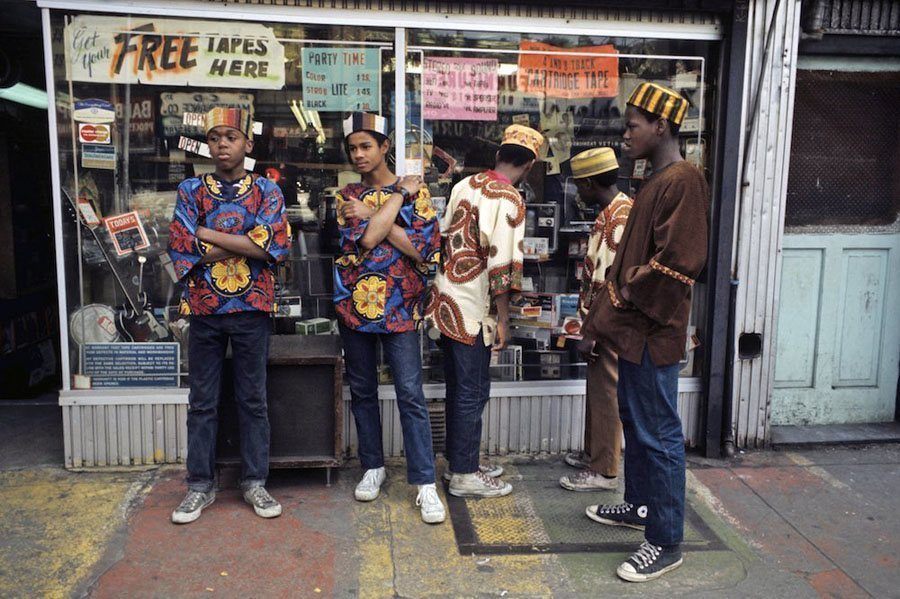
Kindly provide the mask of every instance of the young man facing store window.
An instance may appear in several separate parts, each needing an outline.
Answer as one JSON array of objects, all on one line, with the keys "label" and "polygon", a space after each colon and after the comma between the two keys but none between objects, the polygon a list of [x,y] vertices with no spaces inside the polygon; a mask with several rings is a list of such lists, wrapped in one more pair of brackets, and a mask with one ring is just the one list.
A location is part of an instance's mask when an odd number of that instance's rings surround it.
[{"label": "young man facing store window", "polygon": [[170,517],[178,525],[196,520],[215,499],[214,472],[222,369],[229,340],[233,357],[234,395],[238,410],[242,466],[241,481],[244,500],[252,505],[256,514],[267,519],[281,515],[282,507],[264,488],[268,474],[270,430],[267,412],[266,377],[270,313],[274,304],[274,264],[286,258],[290,244],[290,229],[285,214],[284,199],[277,185],[244,168],[244,156],[253,149],[251,115],[245,109],[213,108],[206,117],[207,141],[216,168],[214,173],[185,180],[178,186],[176,206],[169,234],[169,252],[179,279],[186,283],[182,311],[190,314],[189,356],[190,388],[188,416],[187,495]]},{"label": "young man facing store window", "polygon": [[384,117],[356,112],[344,122],[345,145],[348,157],[363,180],[346,186],[339,192],[337,200],[340,249],[334,265],[334,298],[346,360],[346,371],[351,393],[351,406],[357,429],[359,458],[365,473],[354,491],[357,501],[372,501],[378,496],[385,477],[380,408],[378,398],[378,373],[377,346],[379,341],[393,375],[403,434],[408,483],[418,486],[417,504],[426,523],[439,523],[445,520],[445,509],[437,493],[430,420],[422,387],[422,366],[418,325],[427,282],[428,263],[437,259],[440,235],[435,212],[427,189],[419,176],[397,177],[387,166],[385,158],[390,148]]},{"label": "young man facing store window", "polygon": [[681,565],[685,492],[684,438],[677,408],[679,361],[684,355],[693,284],[706,263],[709,201],[707,184],[701,172],[682,158],[677,135],[689,103],[672,90],[650,83],[641,83],[631,95],[625,115],[624,152],[633,159],[649,159],[654,172],[637,194],[613,263],[607,274],[605,292],[594,302],[586,320],[581,351],[589,357],[595,344],[604,344],[618,353],[618,404],[625,437],[625,503],[589,506],[585,511],[590,518],[603,524],[645,529],[645,543],[617,569],[618,576],[633,583],[653,580]]},{"label": "young man facing store window", "polygon": [[[591,230],[585,257],[579,301],[579,314],[585,318],[595,298],[605,290],[605,274],[614,259],[633,201],[627,194],[620,192],[616,184],[619,168],[614,149],[606,147],[586,150],[573,157],[570,163],[579,198],[587,205],[600,207],[599,213]],[[575,491],[599,491],[616,489],[621,451],[622,428],[618,413],[617,392],[618,367],[616,354],[608,345],[600,343],[593,346],[594,357],[587,367],[584,451],[581,455],[568,454],[565,462],[583,469],[578,474],[562,476],[559,483],[565,489]]]},{"label": "young man facing store window", "polygon": [[544,139],[536,130],[520,125],[512,125],[505,130],[494,169],[465,178],[454,186],[441,228],[443,232],[442,262],[429,295],[426,316],[433,331],[439,331],[444,354],[447,455],[452,473],[448,493],[461,497],[500,497],[512,492],[511,485],[489,475],[479,468],[482,413],[490,394],[489,365],[492,347],[502,350],[509,338],[508,307],[510,293],[521,289],[525,208],[522,198],[515,186],[524,179],[535,162]]}]

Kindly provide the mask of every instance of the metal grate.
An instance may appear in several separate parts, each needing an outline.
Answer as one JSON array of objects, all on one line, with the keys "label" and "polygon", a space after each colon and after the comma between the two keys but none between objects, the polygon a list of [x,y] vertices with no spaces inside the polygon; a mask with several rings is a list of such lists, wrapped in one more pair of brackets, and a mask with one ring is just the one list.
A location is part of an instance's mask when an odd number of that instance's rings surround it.
[{"label": "metal grate", "polygon": [[[560,460],[520,462],[508,465],[504,477],[512,482],[514,490],[510,496],[490,500],[464,499],[446,495],[460,555],[479,554],[486,555],[596,552],[600,553],[623,552],[631,550],[643,540],[643,532],[628,528],[605,526],[591,522],[584,515],[586,494],[566,492],[559,487],[558,478],[562,472],[575,472],[564,466]],[[725,549],[724,544],[692,508],[686,505],[683,549],[687,551],[712,551]],[[621,495],[604,494],[602,501],[613,503],[621,501]]]},{"label": "metal grate", "polygon": [[435,453],[444,453],[446,448],[446,427],[445,406],[443,402],[432,402],[427,404],[432,434],[432,439],[433,449]]},{"label": "metal grate", "polygon": [[843,72],[827,70],[798,70],[792,148],[787,196],[785,225],[790,227],[850,225],[889,226],[894,224],[900,212],[900,146],[898,139],[900,120],[896,107],[900,105],[900,72]]},{"label": "metal grate", "polygon": [[900,2],[896,0],[820,0],[810,3],[803,3],[805,27],[809,30],[826,33],[868,35],[900,35]]}]

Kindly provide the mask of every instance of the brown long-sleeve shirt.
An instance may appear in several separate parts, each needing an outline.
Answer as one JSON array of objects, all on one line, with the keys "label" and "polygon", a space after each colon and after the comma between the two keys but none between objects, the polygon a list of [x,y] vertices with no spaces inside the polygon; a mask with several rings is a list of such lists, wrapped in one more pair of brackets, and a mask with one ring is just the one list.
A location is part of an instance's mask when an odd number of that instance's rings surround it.
[{"label": "brown long-sleeve shirt", "polygon": [[640,364],[645,344],[649,349],[650,356],[656,366],[675,364],[684,356],[693,282],[706,264],[709,208],[708,186],[701,172],[685,160],[673,164],[652,176],[637,194],[614,261],[606,276],[606,293],[596,298],[586,319],[584,335],[608,345],[624,359]]}]

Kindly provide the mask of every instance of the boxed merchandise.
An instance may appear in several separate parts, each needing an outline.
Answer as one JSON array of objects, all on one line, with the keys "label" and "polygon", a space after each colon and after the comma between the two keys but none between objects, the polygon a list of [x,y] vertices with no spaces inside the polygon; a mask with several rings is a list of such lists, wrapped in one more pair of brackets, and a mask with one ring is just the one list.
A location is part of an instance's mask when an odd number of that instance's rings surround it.
[{"label": "boxed merchandise", "polygon": [[522,379],[522,354],[523,350],[522,346],[514,345],[510,345],[503,349],[492,353],[491,360],[491,379],[499,381],[516,381]]},{"label": "boxed merchandise", "polygon": [[539,349],[548,349],[551,338],[551,330],[547,328],[543,328],[535,326],[513,324],[510,328],[510,336],[517,341],[517,345],[521,345],[526,349],[530,348]]},{"label": "boxed merchandise", "polygon": [[295,326],[296,333],[302,335],[315,335],[330,334],[332,330],[332,321],[326,318],[313,318],[297,322]]},{"label": "boxed merchandise", "polygon": [[578,312],[579,294],[557,294],[554,299],[554,303],[556,314],[556,323],[558,323],[569,317],[578,317]]},{"label": "boxed merchandise", "polygon": [[556,380],[568,378],[569,351],[547,350],[540,350],[536,351],[523,351],[524,373],[525,380]]}]

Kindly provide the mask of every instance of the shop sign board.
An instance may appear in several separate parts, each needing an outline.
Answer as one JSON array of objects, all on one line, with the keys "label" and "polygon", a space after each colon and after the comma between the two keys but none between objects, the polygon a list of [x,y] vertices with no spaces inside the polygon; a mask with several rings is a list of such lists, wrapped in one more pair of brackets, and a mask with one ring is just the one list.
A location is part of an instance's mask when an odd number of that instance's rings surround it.
[{"label": "shop sign board", "polygon": [[82,145],[82,167],[106,170],[115,170],[116,164],[116,151],[115,146],[111,145],[89,144],[86,143]]},{"label": "shop sign board", "polygon": [[[558,47],[541,42],[521,41],[519,50],[525,53],[519,55],[517,89],[523,93],[542,94],[546,97],[574,98],[616,97],[618,93],[619,72],[617,51],[613,45],[567,48]],[[555,53],[577,53],[571,57]]]},{"label": "shop sign board", "polygon": [[79,133],[79,142],[84,143],[111,144],[111,131],[109,125],[101,124],[79,123],[78,127]]},{"label": "shop sign board", "polygon": [[362,111],[380,113],[381,84],[381,49],[375,48],[322,47],[303,47],[302,52],[303,72],[302,77],[303,107],[308,110],[327,111]]},{"label": "shop sign board", "polygon": [[74,105],[73,118],[76,122],[91,123],[111,123],[115,121],[116,113],[113,106],[110,102],[99,99],[87,99],[75,101]]},{"label": "shop sign board", "polygon": [[[160,93],[160,113],[162,118],[163,132],[164,136],[169,137],[206,133],[200,129],[205,122],[205,114],[214,107],[241,108],[253,114],[254,106],[254,98],[252,94],[235,92],[215,93],[199,92],[195,93],[175,92]],[[192,118],[185,119],[185,114],[204,114],[204,118],[199,128]]]},{"label": "shop sign board", "polygon": [[424,60],[422,92],[424,107],[424,119],[489,121],[497,120],[498,102],[498,59],[463,58],[459,57],[429,57]]},{"label": "shop sign board", "polygon": [[82,356],[83,374],[91,377],[91,386],[95,388],[106,387],[177,387],[180,352],[179,343],[172,343],[87,343],[82,348]]},{"label": "shop sign board", "polygon": [[282,89],[285,81],[284,49],[270,28],[254,23],[222,21],[216,22],[152,18],[81,15],[74,17],[65,29],[64,36],[67,75],[71,80],[95,83],[139,83],[151,85],[271,89]]}]

